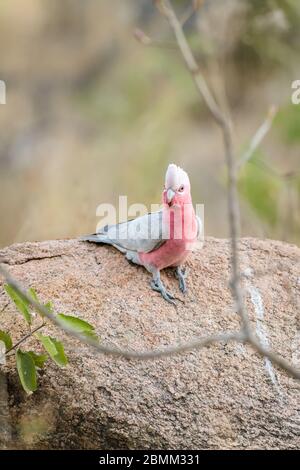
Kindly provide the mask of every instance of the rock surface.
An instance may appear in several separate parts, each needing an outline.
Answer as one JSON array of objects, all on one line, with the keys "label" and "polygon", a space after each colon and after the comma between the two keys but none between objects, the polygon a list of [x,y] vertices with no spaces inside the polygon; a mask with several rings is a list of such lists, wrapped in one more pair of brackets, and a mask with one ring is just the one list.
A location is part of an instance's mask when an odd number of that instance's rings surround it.
[{"label": "rock surface", "polygon": [[[69,366],[63,370],[49,361],[44,371],[39,374],[39,390],[27,397],[18,382],[13,358],[9,359],[5,370],[8,384],[9,408],[12,426],[12,447],[62,449],[66,448],[97,449],[203,449],[300,448],[300,387],[298,383],[254,353],[250,347],[237,344],[221,344],[167,358],[142,362],[100,355],[70,339],[66,339],[66,347],[70,360]],[[52,300],[56,311],[80,316],[94,325],[103,343],[136,350],[155,349],[210,333],[238,328],[238,321],[228,288],[229,268],[229,241],[208,238],[203,248],[194,252],[188,261],[189,276],[187,296],[181,296],[172,271],[167,271],[161,276],[168,287],[179,298],[176,309],[149,288],[149,274],[142,268],[131,265],[113,248],[69,240],[16,244],[0,251],[0,257],[14,276],[25,286],[35,288],[42,301]],[[300,248],[271,240],[243,239],[241,243],[241,255],[248,309],[254,326],[264,342],[268,341],[277,352],[299,365],[300,353],[299,310],[300,270]],[[24,335],[24,324],[0,284],[1,329],[10,330],[15,341]],[[50,324],[44,331],[61,338],[65,337]],[[26,342],[26,349],[39,347],[34,339]]]}]

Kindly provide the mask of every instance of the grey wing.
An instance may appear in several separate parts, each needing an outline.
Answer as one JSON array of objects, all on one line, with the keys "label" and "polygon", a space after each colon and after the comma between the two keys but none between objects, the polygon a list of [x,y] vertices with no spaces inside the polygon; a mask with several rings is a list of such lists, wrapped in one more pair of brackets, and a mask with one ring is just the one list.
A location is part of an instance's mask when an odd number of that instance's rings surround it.
[{"label": "grey wing", "polygon": [[122,252],[130,251],[143,252],[149,252],[155,250],[164,243],[162,225],[162,211],[157,211],[159,212],[150,213],[127,222],[103,227],[97,234],[91,235],[81,239],[98,243],[104,243],[113,245]]}]

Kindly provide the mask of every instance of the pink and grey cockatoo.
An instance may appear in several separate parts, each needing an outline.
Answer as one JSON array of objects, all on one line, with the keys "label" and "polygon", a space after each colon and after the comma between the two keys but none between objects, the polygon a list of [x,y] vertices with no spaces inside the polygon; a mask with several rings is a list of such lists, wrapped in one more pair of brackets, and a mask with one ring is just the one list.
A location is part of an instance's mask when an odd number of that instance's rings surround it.
[{"label": "pink and grey cockatoo", "polygon": [[186,274],[183,264],[201,233],[202,225],[200,218],[196,216],[192,203],[190,183],[187,173],[175,164],[170,164],[166,172],[164,189],[162,195],[162,201],[163,205],[160,211],[147,214],[126,222],[115,225],[105,225],[98,233],[80,238],[81,240],[112,245],[124,254],[128,260],[136,264],[144,266],[153,276],[151,283],[152,289],[159,292],[165,300],[175,304],[173,295],[167,291],[160,278],[160,270],[169,267],[175,267],[180,289],[184,294],[186,290]]}]

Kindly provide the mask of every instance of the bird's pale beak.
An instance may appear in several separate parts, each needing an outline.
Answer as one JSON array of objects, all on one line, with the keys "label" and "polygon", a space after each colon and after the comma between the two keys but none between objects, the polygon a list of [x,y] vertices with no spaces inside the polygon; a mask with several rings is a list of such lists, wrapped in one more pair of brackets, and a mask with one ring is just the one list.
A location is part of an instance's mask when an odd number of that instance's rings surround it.
[{"label": "bird's pale beak", "polygon": [[172,201],[175,195],[175,193],[172,189],[168,189],[167,192],[167,202],[169,205]]}]

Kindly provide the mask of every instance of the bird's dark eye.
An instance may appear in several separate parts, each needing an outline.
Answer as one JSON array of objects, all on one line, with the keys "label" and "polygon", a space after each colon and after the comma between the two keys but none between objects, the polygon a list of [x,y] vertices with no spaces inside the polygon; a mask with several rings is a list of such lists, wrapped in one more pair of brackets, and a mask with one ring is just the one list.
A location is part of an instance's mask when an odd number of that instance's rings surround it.
[{"label": "bird's dark eye", "polygon": [[182,185],[181,187],[180,185],[179,192],[183,192],[184,190],[184,186]]}]

